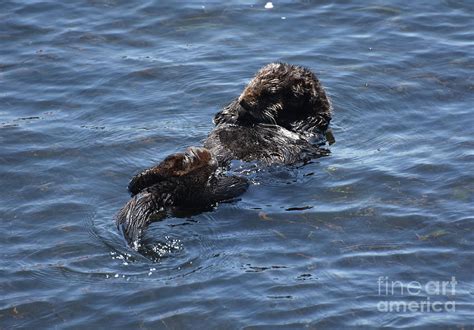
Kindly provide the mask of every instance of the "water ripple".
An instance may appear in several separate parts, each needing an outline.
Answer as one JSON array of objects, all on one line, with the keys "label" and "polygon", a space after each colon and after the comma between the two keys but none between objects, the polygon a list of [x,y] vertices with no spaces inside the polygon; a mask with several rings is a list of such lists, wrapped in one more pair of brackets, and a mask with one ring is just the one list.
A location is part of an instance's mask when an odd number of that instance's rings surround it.
[{"label": "water ripple", "polygon": [[[209,328],[239,328],[464,327],[474,324],[472,313],[474,288],[472,277],[474,189],[472,172],[473,152],[473,6],[471,2],[449,1],[407,3],[400,1],[369,3],[348,2],[274,1],[274,9],[265,9],[265,2],[211,2],[171,3],[151,1],[97,0],[61,2],[5,0],[0,15],[0,85],[0,173],[3,188],[0,192],[2,295],[0,313],[2,328],[84,327],[145,328],[193,328],[198,319]],[[238,94],[258,68],[271,61],[288,61],[313,68],[328,91],[334,106],[333,132],[336,139],[330,155],[303,166],[261,168],[255,164],[233,163],[233,171],[253,182],[240,201],[222,204],[207,213],[173,217],[151,225],[145,241],[156,253],[144,256],[129,249],[115,227],[114,216],[129,198],[125,187],[133,174],[190,145],[200,145],[212,127],[212,116]],[[432,295],[383,297],[377,292],[380,276],[395,281],[448,281],[454,276],[458,282],[455,296]],[[392,300],[455,299],[457,312],[380,312],[377,303]]]}]

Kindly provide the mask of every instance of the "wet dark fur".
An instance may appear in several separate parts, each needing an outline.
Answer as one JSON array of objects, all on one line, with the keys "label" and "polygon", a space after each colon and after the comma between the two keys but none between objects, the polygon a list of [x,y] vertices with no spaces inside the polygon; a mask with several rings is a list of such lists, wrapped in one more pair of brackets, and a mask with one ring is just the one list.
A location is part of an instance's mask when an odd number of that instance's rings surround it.
[{"label": "wet dark fur", "polygon": [[265,165],[277,164],[292,164],[300,162],[306,162],[329,153],[327,149],[322,148],[312,144],[300,135],[285,129],[279,126],[273,126],[261,124],[250,126],[243,126],[231,124],[220,124],[209,135],[204,144],[216,157],[221,166],[225,166],[234,159],[239,159],[245,161],[258,161]]},{"label": "wet dark fur", "polygon": [[205,148],[190,148],[184,153],[173,154],[156,166],[146,170],[134,177],[129,184],[129,190],[132,194],[132,198],[117,215],[117,224],[122,230],[126,239],[137,248],[143,231],[151,221],[179,209],[203,209],[217,202],[232,199],[243,193],[248,188],[248,181],[243,178],[218,174],[218,166],[223,167],[227,166],[231,160],[258,161],[268,165],[273,163],[288,164],[305,161],[327,154],[327,150],[319,147],[324,143],[324,135],[331,119],[331,107],[325,92],[314,74],[309,69],[282,63],[274,63],[264,66],[251,81],[240,96],[215,116],[214,121],[216,126],[204,143]]},{"label": "wet dark fur", "polygon": [[249,187],[246,179],[238,177],[222,175],[216,172],[217,162],[208,150],[201,148],[190,148],[184,153],[179,153],[169,156],[158,165],[142,172],[133,178],[129,185],[129,189],[133,196],[117,215],[116,223],[122,231],[127,241],[137,249],[143,231],[149,223],[159,216],[178,209],[201,209],[211,206],[216,203],[234,198],[242,194]]},{"label": "wet dark fur", "polygon": [[215,116],[214,121],[216,126],[205,141],[204,146],[209,149],[219,160],[221,165],[231,159],[239,159],[247,161],[260,160],[267,164],[276,163],[290,164],[327,154],[327,150],[319,148],[318,144],[324,143],[324,136],[331,120],[331,106],[328,98],[318,79],[311,71],[305,68],[283,63],[271,63],[262,68],[250,82],[240,96]]}]

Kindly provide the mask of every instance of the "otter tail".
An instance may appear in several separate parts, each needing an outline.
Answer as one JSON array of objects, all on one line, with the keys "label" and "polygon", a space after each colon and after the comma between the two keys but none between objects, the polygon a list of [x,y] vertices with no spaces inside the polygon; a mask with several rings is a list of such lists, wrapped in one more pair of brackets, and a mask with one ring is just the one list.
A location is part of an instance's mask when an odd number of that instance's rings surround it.
[{"label": "otter tail", "polygon": [[145,190],[131,198],[123,208],[117,213],[116,222],[117,226],[122,232],[129,245],[133,247],[136,251],[140,246],[140,241],[143,231],[152,220],[152,217],[164,209],[160,206],[153,194]]}]

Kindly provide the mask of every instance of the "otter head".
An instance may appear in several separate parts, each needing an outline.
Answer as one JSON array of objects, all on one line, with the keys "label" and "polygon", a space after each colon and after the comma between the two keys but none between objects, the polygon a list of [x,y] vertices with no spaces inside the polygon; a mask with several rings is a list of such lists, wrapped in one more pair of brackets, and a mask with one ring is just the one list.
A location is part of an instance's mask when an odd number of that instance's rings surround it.
[{"label": "otter head", "polygon": [[193,182],[205,184],[213,173],[217,170],[218,162],[208,149],[197,147],[188,147],[184,153],[176,153],[167,157],[156,166],[146,170],[133,177],[128,186],[129,191],[134,195],[146,188],[150,187],[155,184],[165,181],[174,180],[179,182],[183,180],[192,180]]},{"label": "otter head", "polygon": [[303,122],[312,120],[314,116],[326,116],[330,119],[330,104],[323,89],[314,74],[308,69],[283,63],[272,63],[263,67],[250,82],[236,101],[231,104],[225,111],[232,113],[237,122],[250,124],[261,123],[281,126],[291,130],[296,130]]},{"label": "otter head", "polygon": [[209,150],[199,147],[188,147],[184,153],[179,153],[173,154],[165,158],[158,166],[156,173],[164,178],[171,177],[182,177],[195,174],[202,171],[211,173],[217,169],[217,162]]},{"label": "otter head", "polygon": [[285,127],[293,120],[304,119],[313,109],[311,102],[311,97],[315,92],[313,84],[314,77],[310,76],[301,68],[286,64],[278,63],[271,63],[262,68],[256,75],[244,90],[238,99],[238,102],[241,108],[242,119],[247,120],[251,117],[256,122],[279,125]]}]

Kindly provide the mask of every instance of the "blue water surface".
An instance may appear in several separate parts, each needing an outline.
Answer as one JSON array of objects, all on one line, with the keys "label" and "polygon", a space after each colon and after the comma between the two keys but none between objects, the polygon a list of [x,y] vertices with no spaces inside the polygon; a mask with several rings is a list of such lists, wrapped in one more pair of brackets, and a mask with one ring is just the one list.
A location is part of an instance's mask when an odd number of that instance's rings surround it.
[{"label": "blue water surface", "polygon": [[[455,0],[433,1],[273,1],[273,9],[265,9],[265,1],[151,1],[125,0],[51,1],[3,0],[0,13],[0,220],[0,328],[161,328],[165,329],[200,328],[322,328],[381,327],[468,328],[474,324],[474,114],[474,2]],[[332,128],[337,142],[330,147],[331,155],[299,168],[278,167],[248,171],[253,184],[238,202],[220,205],[210,212],[153,223],[146,234],[163,258],[151,261],[127,247],[114,225],[114,216],[129,198],[125,187],[133,174],[188,146],[201,144],[213,126],[212,115],[238,95],[259,67],[273,61],[285,61],[314,69],[335,105]],[[441,310],[383,310],[393,302],[434,302]],[[435,285],[449,280],[445,291]]]}]

